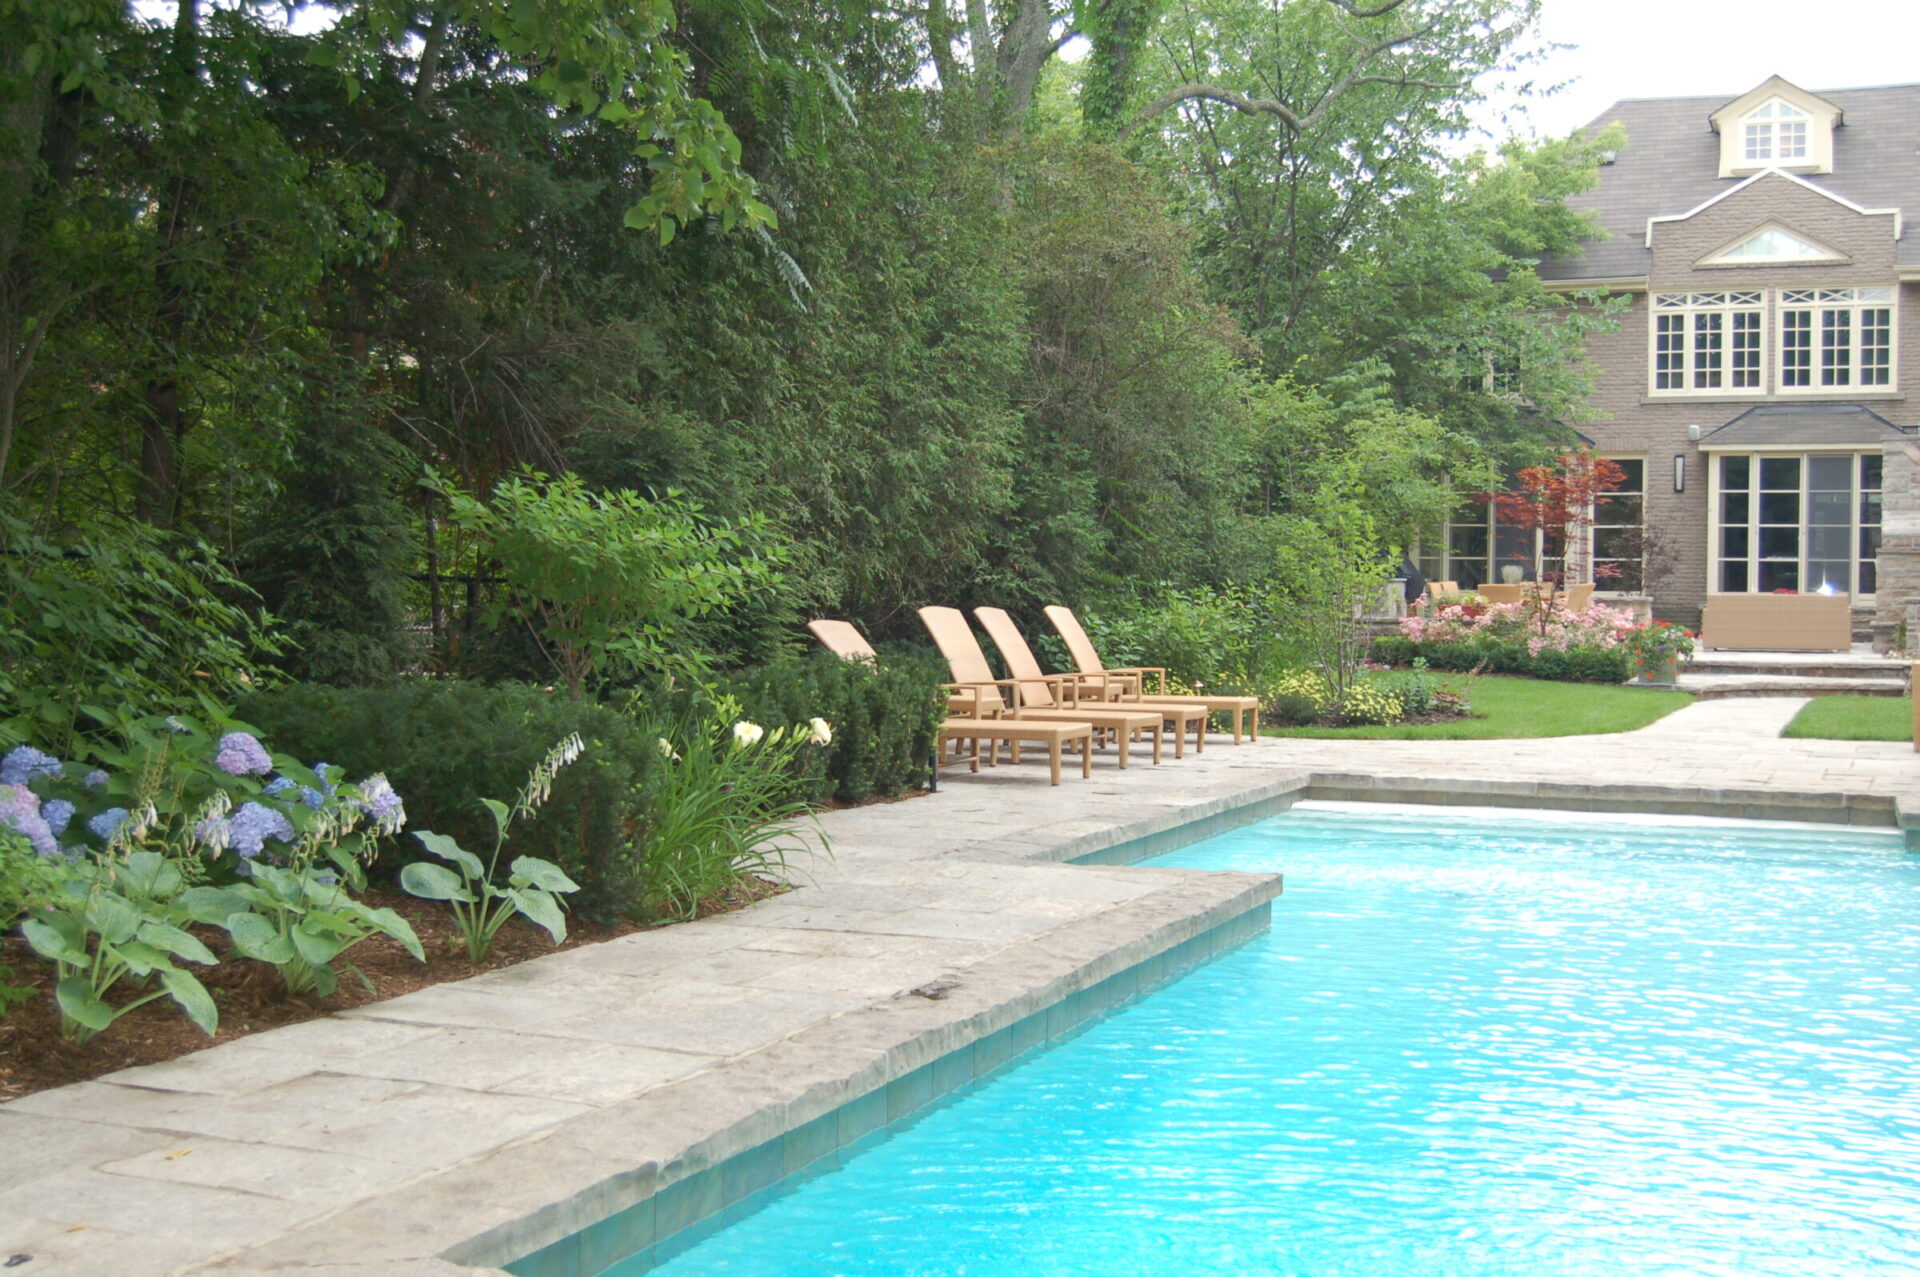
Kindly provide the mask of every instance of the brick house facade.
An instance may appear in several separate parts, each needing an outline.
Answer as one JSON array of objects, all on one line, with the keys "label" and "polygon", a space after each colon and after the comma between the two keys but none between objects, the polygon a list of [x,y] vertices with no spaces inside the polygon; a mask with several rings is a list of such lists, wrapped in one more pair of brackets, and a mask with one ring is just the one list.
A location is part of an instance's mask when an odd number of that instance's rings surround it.
[{"label": "brick house facade", "polygon": [[[1905,215],[1920,211],[1920,85],[1809,93],[1775,77],[1742,96],[1619,102],[1590,127],[1621,123],[1627,138],[1582,201],[1607,233],[1578,256],[1540,263],[1541,278],[1566,291],[1601,290],[1630,300],[1617,330],[1590,340],[1594,420],[1579,427],[1601,454],[1624,461],[1643,501],[1616,503],[1615,524],[1641,518],[1652,562],[1632,559],[1641,531],[1602,528],[1596,534],[1597,557],[1623,556],[1627,585],[1644,566],[1658,616],[1693,623],[1710,593],[1821,589],[1852,594],[1857,609],[1871,610],[1877,585],[1882,449],[1912,432],[1920,405],[1920,236],[1906,234]],[[1482,537],[1451,535],[1448,552],[1494,548],[1489,567],[1507,556],[1497,527]]]}]

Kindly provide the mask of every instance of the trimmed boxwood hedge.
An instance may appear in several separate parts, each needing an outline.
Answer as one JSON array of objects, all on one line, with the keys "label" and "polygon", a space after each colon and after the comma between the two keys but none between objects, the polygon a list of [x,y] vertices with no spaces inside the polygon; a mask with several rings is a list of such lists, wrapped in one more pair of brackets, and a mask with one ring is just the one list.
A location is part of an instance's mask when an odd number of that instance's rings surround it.
[{"label": "trimmed boxwood hedge", "polygon": [[1631,654],[1624,648],[1577,647],[1562,651],[1546,650],[1531,656],[1523,640],[1492,640],[1417,642],[1400,635],[1386,635],[1372,640],[1370,658],[1386,665],[1405,666],[1422,657],[1433,669],[1464,672],[1478,669],[1485,673],[1515,674],[1553,681],[1623,683],[1634,674]]}]

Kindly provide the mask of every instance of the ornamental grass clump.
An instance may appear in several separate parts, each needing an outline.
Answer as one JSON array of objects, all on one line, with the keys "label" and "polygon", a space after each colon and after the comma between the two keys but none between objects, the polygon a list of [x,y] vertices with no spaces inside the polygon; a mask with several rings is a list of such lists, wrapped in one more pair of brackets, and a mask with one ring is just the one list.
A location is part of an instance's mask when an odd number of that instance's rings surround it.
[{"label": "ornamental grass clump", "polygon": [[[531,816],[551,797],[555,776],[584,752],[585,744],[577,733],[557,743],[534,768],[512,806],[487,797],[479,800],[493,820],[495,841],[485,864],[451,837],[420,829],[413,833],[429,853],[451,863],[452,869],[423,860],[406,865],[400,876],[401,887],[418,898],[448,901],[471,963],[485,959],[500,928],[517,913],[547,931],[555,944],[564,943],[566,931],[563,895],[578,891],[580,887],[557,866],[535,857],[519,856],[511,863],[505,887],[494,882],[498,859],[513,821]],[[671,742],[659,742],[671,750]]]}]

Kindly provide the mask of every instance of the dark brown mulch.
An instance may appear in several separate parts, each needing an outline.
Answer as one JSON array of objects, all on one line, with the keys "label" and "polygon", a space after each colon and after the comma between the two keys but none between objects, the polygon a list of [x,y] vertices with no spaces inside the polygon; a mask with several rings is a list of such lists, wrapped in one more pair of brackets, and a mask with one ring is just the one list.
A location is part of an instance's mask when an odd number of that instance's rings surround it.
[{"label": "dark brown mulch", "polygon": [[[219,1036],[209,1039],[163,997],[132,1012],[82,1047],[60,1038],[58,1016],[51,996],[54,968],[15,934],[0,942],[0,962],[14,969],[13,982],[34,985],[36,996],[9,1009],[0,1022],[0,1101],[91,1078],[120,1069],[165,1061],[211,1045],[510,965],[556,951],[546,933],[516,918],[499,932],[486,961],[470,964],[445,904],[373,889],[364,898],[371,904],[391,907],[410,922],[426,951],[426,963],[417,962],[400,945],[378,935],[359,944],[346,957],[366,978],[365,982],[344,970],[339,988],[329,998],[289,997],[276,970],[244,958],[194,970],[211,990],[219,1010]],[[730,891],[698,902],[697,917],[725,913],[789,889],[785,883],[751,878]],[[565,949],[603,941],[646,928],[637,922],[606,926],[570,922]],[[196,931],[215,953],[225,954],[225,933],[196,927]]]}]

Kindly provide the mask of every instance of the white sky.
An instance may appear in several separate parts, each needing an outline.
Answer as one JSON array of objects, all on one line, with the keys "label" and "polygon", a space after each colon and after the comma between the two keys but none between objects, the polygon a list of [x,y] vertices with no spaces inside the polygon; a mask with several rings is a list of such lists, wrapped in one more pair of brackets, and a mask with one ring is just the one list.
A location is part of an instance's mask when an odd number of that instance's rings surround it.
[{"label": "white sky", "polygon": [[1547,42],[1579,46],[1554,52],[1534,73],[1541,83],[1573,82],[1558,94],[1526,106],[1527,120],[1501,125],[1499,104],[1490,104],[1480,118],[1483,126],[1499,138],[1510,132],[1557,137],[1589,122],[1616,101],[1627,98],[1724,94],[1730,100],[1776,73],[1809,91],[1920,82],[1920,0],[1828,0],[1820,5],[1791,0],[1544,0],[1541,33]]}]

